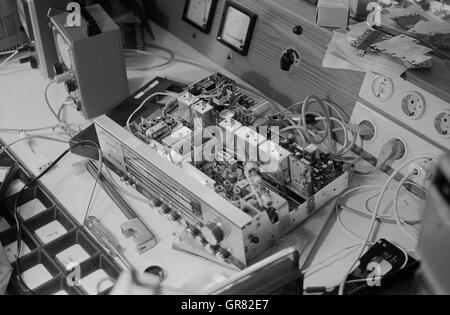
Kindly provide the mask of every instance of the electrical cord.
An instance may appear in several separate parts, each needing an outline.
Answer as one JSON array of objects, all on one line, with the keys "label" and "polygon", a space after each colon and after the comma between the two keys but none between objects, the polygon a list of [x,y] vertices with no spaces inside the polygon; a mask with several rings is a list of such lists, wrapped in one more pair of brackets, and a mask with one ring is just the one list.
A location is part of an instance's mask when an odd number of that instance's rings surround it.
[{"label": "electrical cord", "polygon": [[127,120],[126,125],[126,126],[128,129],[131,124],[131,122],[134,116],[152,99],[157,96],[168,96],[173,97],[169,100],[169,104],[174,97],[178,97],[178,95],[174,93],[162,92],[158,92],[152,94],[145,99],[141,103],[136,109],[129,117]]},{"label": "electrical cord", "polygon": [[39,132],[49,130],[55,131],[57,129],[63,127],[59,124],[57,124],[55,125],[46,127],[42,127],[30,129],[0,129],[0,133],[6,133],[19,134],[24,132],[27,133]]},{"label": "electrical cord", "polygon": [[18,50],[15,51],[0,64],[0,70],[2,70],[6,69],[6,68],[12,59],[17,56],[20,52],[19,48]]},{"label": "electrical cord", "polygon": [[382,200],[388,188],[392,181],[394,181],[396,177],[404,168],[417,161],[425,159],[435,159],[435,156],[423,156],[408,161],[404,163],[397,169],[393,173],[386,182],[383,187],[378,198],[374,213],[372,217],[370,226],[369,231],[364,241],[361,246],[360,252],[357,259],[353,263],[349,269],[346,273],[341,282],[339,289],[339,295],[344,295],[345,287],[348,277],[356,266],[359,261],[364,254],[368,243],[372,240],[373,234],[377,221],[378,214],[380,210]]},{"label": "electrical cord", "polygon": [[[169,63],[181,63],[196,67],[204,70],[211,71],[213,71],[208,67],[206,66],[190,60],[172,57],[168,57],[155,53],[146,51],[127,49],[123,51],[126,53],[138,54],[139,55],[154,57],[160,59],[165,60]],[[142,69],[148,70],[152,68],[150,67],[128,67],[129,70],[144,70]],[[158,65],[157,68],[161,68],[161,65]]]},{"label": "electrical cord", "polygon": [[[366,219],[370,219],[372,217],[373,213],[369,206],[369,202],[379,196],[379,193],[378,193],[370,198],[368,198],[365,204],[365,208],[367,213],[361,211],[350,207],[344,204],[342,204],[342,200],[346,198],[349,195],[359,190],[379,190],[383,188],[381,186],[369,185],[361,186],[354,189],[348,191],[344,194],[342,196],[338,203],[338,207],[343,210],[347,211],[362,217]],[[397,224],[394,216],[386,216],[378,216],[377,220],[383,223],[390,224]],[[422,222],[419,220],[410,220],[402,219],[405,224],[412,225],[416,225]]]},{"label": "electrical cord", "polygon": [[[322,268],[318,270],[314,270],[318,267],[324,264],[329,261],[329,260],[337,257],[341,254],[349,250],[352,250],[347,254],[350,254],[356,251],[357,247],[362,246],[359,243],[354,245],[346,247],[338,252],[328,257],[314,265],[302,271],[305,276],[305,279],[309,278],[314,274],[315,274],[321,270],[323,270]],[[340,260],[340,259],[336,260],[332,262],[334,263]]]},{"label": "electrical cord", "polygon": [[399,205],[398,203],[401,190],[410,177],[416,174],[414,170],[402,179],[395,192],[394,196],[394,200],[395,218],[397,224],[403,233],[404,232],[407,237],[411,239],[414,243],[418,243],[418,239],[414,236],[404,227],[405,223],[401,218],[400,215],[399,209]]},{"label": "electrical cord", "polygon": [[65,127],[67,132],[70,136],[74,136],[74,132],[67,123],[65,123],[55,111],[52,106],[49,100],[48,95],[49,90],[51,86],[55,85],[56,83],[53,79],[46,87],[45,89],[44,96],[47,107],[48,107],[52,114],[61,125]]},{"label": "electrical cord", "polygon": [[9,148],[20,142],[29,140],[34,139],[40,139],[57,142],[68,144],[68,142],[69,141],[60,139],[42,135],[31,135],[33,136],[29,136],[21,138],[8,144],[0,150],[0,156],[4,154]]}]

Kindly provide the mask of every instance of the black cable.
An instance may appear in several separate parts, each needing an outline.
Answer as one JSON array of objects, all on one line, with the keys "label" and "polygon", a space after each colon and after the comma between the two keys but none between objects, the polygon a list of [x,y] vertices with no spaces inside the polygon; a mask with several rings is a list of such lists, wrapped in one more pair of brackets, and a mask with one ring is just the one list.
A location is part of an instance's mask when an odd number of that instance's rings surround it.
[{"label": "black cable", "polygon": [[[22,234],[22,227],[21,223],[19,219],[18,208],[18,200],[20,200],[25,192],[27,190],[31,188],[37,184],[39,180],[47,174],[54,168],[55,168],[64,157],[71,152],[71,148],[69,148],[64,152],[45,170],[37,177],[29,183],[24,186],[15,199],[14,206],[14,218],[16,222],[17,228],[17,254],[15,263],[16,269],[16,276],[19,282],[33,295],[37,295],[26,283],[23,278],[21,270],[21,260]],[[92,141],[87,140],[75,144],[72,148],[75,148],[79,146],[90,144],[95,144],[100,151],[99,145]]]}]

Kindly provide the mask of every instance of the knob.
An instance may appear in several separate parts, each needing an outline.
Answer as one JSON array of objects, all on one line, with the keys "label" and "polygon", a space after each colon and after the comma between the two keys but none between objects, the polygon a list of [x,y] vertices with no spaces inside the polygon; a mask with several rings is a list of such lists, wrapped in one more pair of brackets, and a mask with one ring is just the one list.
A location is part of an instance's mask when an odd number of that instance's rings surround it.
[{"label": "knob", "polygon": [[75,92],[78,88],[76,82],[73,80],[68,80],[70,81],[65,82],[66,89],[68,93],[70,93]]},{"label": "knob", "polygon": [[150,207],[155,208],[159,207],[163,204],[162,203],[161,201],[157,199],[154,199],[149,202]]},{"label": "knob", "polygon": [[225,250],[221,249],[216,253],[216,257],[220,260],[218,261],[226,262],[227,260],[230,256],[230,254]]},{"label": "knob", "polygon": [[259,244],[260,242],[259,236],[258,238],[256,235],[250,235],[250,237],[249,238],[251,243],[254,244]]},{"label": "knob", "polygon": [[195,238],[195,240],[199,245],[204,246],[206,242],[204,238],[202,237],[204,236],[198,235]]},{"label": "knob", "polygon": [[169,207],[165,205],[161,205],[161,206],[156,208],[157,211],[162,215],[168,214],[171,210]]},{"label": "knob", "polygon": [[300,58],[300,56],[298,52],[293,49],[289,49],[284,52],[284,53],[281,58],[280,66],[282,71],[283,71],[287,72],[292,70],[298,62]]},{"label": "knob", "polygon": [[175,222],[179,220],[180,219],[180,215],[179,214],[175,212],[172,212],[168,214],[168,220],[172,222]]},{"label": "knob", "polygon": [[216,247],[215,247],[210,244],[206,244],[205,247],[205,248],[207,252],[208,253],[212,255],[214,255],[218,252],[217,251]]},{"label": "knob", "polygon": [[205,238],[208,242],[210,244],[214,246],[216,246],[220,244],[225,238],[225,234],[223,230],[221,225],[215,222],[209,222],[202,230],[202,232]]},{"label": "knob", "polygon": [[187,233],[191,234],[189,235],[196,237],[194,236],[198,235],[199,231],[194,227],[191,226],[186,229]]}]

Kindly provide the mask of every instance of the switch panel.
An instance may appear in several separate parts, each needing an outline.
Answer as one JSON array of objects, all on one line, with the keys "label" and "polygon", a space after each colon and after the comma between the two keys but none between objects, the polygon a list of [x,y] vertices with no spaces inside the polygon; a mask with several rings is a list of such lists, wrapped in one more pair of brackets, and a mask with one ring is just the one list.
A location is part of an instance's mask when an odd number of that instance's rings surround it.
[{"label": "switch panel", "polygon": [[374,137],[368,141],[364,141],[362,147],[364,151],[375,157],[378,157],[381,150],[382,146],[392,139],[397,139],[403,142],[405,146],[406,152],[402,159],[395,162],[390,166],[395,169],[405,162],[414,158],[426,155],[436,156],[440,156],[444,154],[444,151],[404,128],[400,125],[390,120],[382,115],[359,102],[357,102],[351,120],[351,124],[359,125],[365,122],[369,122],[373,124],[376,131]]},{"label": "switch panel", "polygon": [[450,112],[450,104],[442,100],[422,89],[400,78],[396,79],[392,79],[372,73],[368,73],[365,78],[360,94],[361,98],[368,102],[387,114],[407,125],[412,129],[424,136],[437,145],[441,145],[443,150],[445,149],[450,150],[450,132],[446,129],[448,119]]}]

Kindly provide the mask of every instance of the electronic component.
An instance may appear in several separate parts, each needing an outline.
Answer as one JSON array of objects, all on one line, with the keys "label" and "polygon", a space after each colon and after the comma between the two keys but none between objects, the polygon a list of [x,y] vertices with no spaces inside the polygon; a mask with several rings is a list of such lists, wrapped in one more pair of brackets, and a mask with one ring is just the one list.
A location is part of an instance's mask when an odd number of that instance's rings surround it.
[{"label": "electronic component", "polygon": [[119,26],[121,30],[122,35],[123,49],[145,50],[145,31],[143,23],[136,16],[132,15],[133,16],[127,16],[123,18],[119,18],[115,19],[116,22]]},{"label": "electronic component", "polygon": [[[165,115],[156,110],[142,110],[126,129],[122,122],[127,120],[116,115],[102,116],[95,120],[97,135],[104,158],[116,173],[126,181],[131,180],[131,186],[149,199],[159,213],[172,222],[179,222],[199,245],[214,259],[230,263],[242,268],[250,264],[275,241],[305,220],[348,186],[349,174],[346,164],[333,160],[317,146],[299,147],[293,138],[280,137],[280,144],[276,143],[277,133],[261,127],[279,110],[276,105],[238,86],[233,80],[217,73],[191,85],[179,93],[178,106]],[[291,157],[310,165],[311,177],[308,183],[289,185],[292,177],[300,178],[305,172],[301,167],[291,167]],[[160,85],[167,85],[164,80],[159,78],[149,83],[147,95],[161,90]],[[136,96],[132,96],[114,111],[127,113]],[[175,139],[182,139],[184,147],[183,154],[173,155]],[[194,122],[200,118],[205,124],[203,131],[197,129]],[[250,147],[256,152],[255,157],[248,153]],[[224,111],[233,111],[232,119]],[[201,109],[196,107],[197,102],[202,102]],[[201,111],[205,108],[207,116]]]},{"label": "electronic component", "polygon": [[2,0],[0,3],[0,52],[13,51],[26,42],[26,35],[23,31],[23,29],[20,24],[20,21],[15,0]]},{"label": "electronic component", "polygon": [[42,74],[46,78],[53,78],[55,75],[53,65],[58,62],[58,56],[51,28],[49,26],[48,12],[50,8],[57,8],[61,10],[66,10],[66,6],[72,0],[17,0],[18,5],[21,18],[30,40],[34,42],[34,47],[36,51],[38,64]]},{"label": "electronic component", "polygon": [[232,49],[245,56],[248,54],[257,19],[257,15],[240,5],[232,1],[228,0],[225,5],[223,16],[217,39],[224,44]]},{"label": "electronic component", "polygon": [[89,119],[96,117],[107,112],[116,106],[128,96],[129,91],[124,59],[120,29],[98,4],[84,9],[84,15],[81,28],[65,28],[68,13],[54,10],[50,12],[50,19],[59,59],[55,69],[62,69],[62,74],[60,70],[56,75],[61,75],[66,72],[70,73],[71,79],[65,82],[67,92],[80,104],[84,116]]},{"label": "electronic component", "polygon": [[186,0],[185,8],[183,15],[183,19],[187,22],[199,29],[206,34],[210,33],[216,9],[218,0]]}]

